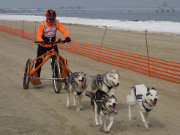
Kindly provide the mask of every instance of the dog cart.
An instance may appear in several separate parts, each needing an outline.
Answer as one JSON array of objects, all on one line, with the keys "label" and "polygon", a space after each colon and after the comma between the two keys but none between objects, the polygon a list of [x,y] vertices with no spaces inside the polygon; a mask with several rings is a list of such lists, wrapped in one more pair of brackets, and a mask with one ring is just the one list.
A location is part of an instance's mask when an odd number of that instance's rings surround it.
[{"label": "dog cart", "polygon": [[[56,94],[60,93],[62,85],[60,84],[63,83],[66,81],[68,74],[72,73],[71,72],[68,68],[67,64],[67,60],[65,59],[57,53],[54,49],[53,45],[57,43],[65,43],[65,41],[61,41],[61,39],[60,39],[56,42],[51,42],[52,46],[52,49],[46,53],[33,60],[29,59],[27,61],[25,67],[23,82],[23,87],[24,89],[28,89],[29,85],[30,79],[35,79],[52,80],[53,82],[54,90]],[[50,59],[51,60],[52,78],[34,78],[33,75],[44,63]],[[38,59],[42,59],[42,63],[36,68],[35,68],[34,64]],[[44,42],[35,41],[35,43],[42,43]]]}]

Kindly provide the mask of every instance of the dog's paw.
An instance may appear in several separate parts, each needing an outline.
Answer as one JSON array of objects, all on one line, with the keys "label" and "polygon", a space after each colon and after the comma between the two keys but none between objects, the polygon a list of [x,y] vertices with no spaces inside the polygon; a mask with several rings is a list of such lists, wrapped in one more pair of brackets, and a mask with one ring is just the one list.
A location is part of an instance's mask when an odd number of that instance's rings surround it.
[{"label": "dog's paw", "polygon": [[132,117],[129,117],[129,121],[133,120],[132,119]]},{"label": "dog's paw", "polygon": [[99,123],[96,123],[96,127],[99,127]]},{"label": "dog's paw", "polygon": [[149,130],[149,126],[146,122],[145,126],[146,130]]},{"label": "dog's paw", "polygon": [[67,108],[70,108],[70,106],[71,105],[67,104]]},{"label": "dog's paw", "polygon": [[80,108],[77,108],[76,111],[79,112],[80,110]]}]

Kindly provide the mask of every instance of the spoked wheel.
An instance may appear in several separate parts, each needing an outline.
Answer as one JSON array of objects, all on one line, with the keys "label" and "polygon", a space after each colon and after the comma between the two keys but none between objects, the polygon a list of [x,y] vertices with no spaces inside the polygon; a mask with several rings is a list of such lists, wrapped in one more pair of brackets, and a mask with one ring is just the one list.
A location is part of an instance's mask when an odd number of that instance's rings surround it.
[{"label": "spoked wheel", "polygon": [[[25,71],[23,81],[23,87],[24,89],[28,89],[30,80],[30,76],[26,75],[29,74],[30,74],[30,64],[32,63],[28,62],[32,60],[30,59],[28,59],[25,66]],[[25,75],[25,73],[26,73],[26,74]]]},{"label": "spoked wheel", "polygon": [[[53,71],[52,76],[54,78],[60,78],[61,77],[60,66],[59,61],[55,60],[53,60],[52,63],[52,73]],[[53,79],[53,81],[54,89],[55,93],[59,94],[61,90],[61,80],[59,79]]]}]

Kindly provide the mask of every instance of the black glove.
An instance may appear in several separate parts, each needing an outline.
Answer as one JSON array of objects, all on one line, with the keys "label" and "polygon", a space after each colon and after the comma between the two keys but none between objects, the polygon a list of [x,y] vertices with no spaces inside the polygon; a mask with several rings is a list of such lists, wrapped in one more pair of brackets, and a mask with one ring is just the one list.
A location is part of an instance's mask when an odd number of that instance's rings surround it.
[{"label": "black glove", "polygon": [[44,45],[49,43],[49,39],[45,39],[42,43]]},{"label": "black glove", "polygon": [[66,37],[65,40],[65,42],[71,42],[71,38],[70,37]]}]

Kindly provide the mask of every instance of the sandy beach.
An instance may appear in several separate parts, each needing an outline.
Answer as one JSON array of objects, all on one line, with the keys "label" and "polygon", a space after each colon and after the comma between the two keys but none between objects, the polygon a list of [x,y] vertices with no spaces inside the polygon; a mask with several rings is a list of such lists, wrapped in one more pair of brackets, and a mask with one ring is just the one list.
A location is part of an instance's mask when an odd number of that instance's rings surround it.
[{"label": "sandy beach", "polygon": [[[27,40],[17,36],[10,35],[0,31],[0,39],[1,43],[0,48],[0,112],[0,135],[22,135],[26,134],[31,135],[100,135],[105,134],[102,128],[95,126],[94,116],[90,104],[90,100],[88,97],[84,97],[82,102],[83,110],[76,112],[76,107],[72,106],[69,108],[66,107],[66,91],[62,90],[61,94],[55,94],[51,80],[41,80],[42,85],[36,86],[30,85],[28,90],[23,90],[23,77],[25,64],[28,58],[34,59],[36,56],[37,45],[33,41]],[[60,54],[67,59],[69,68],[72,72],[81,71],[86,73],[89,81],[93,75],[102,74],[112,69],[120,71],[120,86],[115,91],[118,102],[117,110],[118,112],[114,117],[114,123],[110,131],[109,135],[151,135],[155,134],[160,135],[178,135],[180,130],[179,128],[180,122],[179,118],[180,116],[179,110],[180,110],[179,102],[180,98],[180,85],[170,82],[140,74],[133,71],[109,65],[81,56],[61,50],[59,50]],[[145,129],[138,113],[137,106],[133,108],[134,118],[131,122],[128,119],[128,111],[126,101],[126,97],[130,92],[131,86],[143,83],[149,87],[154,87],[158,90],[160,97],[157,105],[151,113],[149,118],[151,125],[149,131]],[[147,55],[146,41],[144,32],[138,32],[108,29],[104,39],[103,46],[119,49],[130,52],[145,55]],[[180,61],[180,35],[161,33],[149,33],[148,31],[147,36],[150,56],[166,60],[178,62]],[[105,29],[90,26],[72,25],[73,24],[64,25],[73,40],[97,45],[101,45]],[[14,28],[21,29],[23,26],[25,30],[33,32],[37,30],[38,22],[25,22],[22,26],[23,22],[0,21],[0,25],[10,26]],[[42,69],[41,76],[46,77],[51,76],[50,62],[47,62]],[[58,36],[62,36],[61,35],[58,31]]]}]

